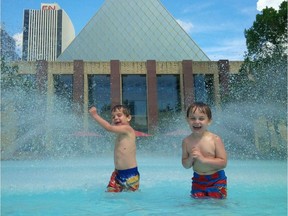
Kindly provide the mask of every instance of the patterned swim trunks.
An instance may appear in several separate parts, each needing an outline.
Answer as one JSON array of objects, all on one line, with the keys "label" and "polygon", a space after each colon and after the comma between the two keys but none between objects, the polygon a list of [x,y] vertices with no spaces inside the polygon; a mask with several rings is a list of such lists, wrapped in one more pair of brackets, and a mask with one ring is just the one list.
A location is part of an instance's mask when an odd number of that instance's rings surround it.
[{"label": "patterned swim trunks", "polygon": [[192,180],[192,185],[191,196],[195,198],[207,198],[212,197],[210,198],[225,199],[227,196],[227,178],[223,169],[211,175],[200,175],[194,172]]},{"label": "patterned swim trunks", "polygon": [[130,191],[134,191],[138,190],[139,186],[140,175],[136,166],[135,168],[133,168],[125,170],[117,170],[115,169],[111,176],[109,183],[107,187],[107,192],[115,192]]}]

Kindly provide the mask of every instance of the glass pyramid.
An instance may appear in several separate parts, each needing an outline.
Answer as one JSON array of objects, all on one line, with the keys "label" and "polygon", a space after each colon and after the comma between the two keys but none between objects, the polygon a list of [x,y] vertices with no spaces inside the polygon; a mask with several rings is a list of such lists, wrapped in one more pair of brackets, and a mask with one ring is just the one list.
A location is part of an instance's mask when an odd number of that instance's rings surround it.
[{"label": "glass pyramid", "polygon": [[70,61],[74,60],[95,61],[108,61],[112,60],[129,61],[144,61],[148,60],[165,61],[181,61],[185,59],[190,59],[196,61],[209,61],[208,56],[202,51],[165,8],[159,0],[106,0],[100,9],[92,18],[78,35],[66,49],[57,59],[59,61]]}]

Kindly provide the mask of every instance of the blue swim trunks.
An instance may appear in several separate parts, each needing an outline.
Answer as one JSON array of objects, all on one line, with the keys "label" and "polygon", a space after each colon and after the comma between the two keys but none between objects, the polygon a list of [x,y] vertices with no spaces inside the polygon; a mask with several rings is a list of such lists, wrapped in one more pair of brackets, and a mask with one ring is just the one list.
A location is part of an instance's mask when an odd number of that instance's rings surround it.
[{"label": "blue swim trunks", "polygon": [[136,166],[135,168],[133,168],[125,170],[117,170],[115,169],[111,176],[109,183],[107,187],[107,192],[115,192],[130,191],[134,191],[138,190],[139,186],[140,175]]},{"label": "blue swim trunks", "polygon": [[211,175],[200,175],[195,172],[194,172],[192,180],[192,185],[191,196],[195,198],[207,198],[209,197],[214,198],[223,199],[227,197],[227,178],[223,169]]}]

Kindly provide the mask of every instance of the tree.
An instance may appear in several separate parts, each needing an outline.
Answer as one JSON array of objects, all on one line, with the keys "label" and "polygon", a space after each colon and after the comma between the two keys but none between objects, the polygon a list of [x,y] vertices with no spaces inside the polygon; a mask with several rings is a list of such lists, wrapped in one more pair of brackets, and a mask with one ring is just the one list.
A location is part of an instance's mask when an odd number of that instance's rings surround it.
[{"label": "tree", "polygon": [[280,6],[279,11],[272,8],[265,8],[262,12],[262,14],[256,14],[256,21],[254,21],[253,26],[249,29],[244,31],[246,42],[248,52],[246,58],[252,61],[263,60],[263,59],[275,56],[287,56],[287,1],[284,1]]},{"label": "tree", "polygon": [[[241,104],[239,112],[244,112],[246,118],[250,118],[256,131],[258,127],[267,129],[263,135],[255,135],[259,140],[258,144],[262,153],[269,157],[286,158],[287,154],[287,142],[281,133],[280,126],[287,125],[287,94],[287,1],[283,1],[278,11],[272,8],[265,8],[261,13],[257,15],[252,27],[244,30],[247,48],[247,52],[244,57],[244,62],[238,75],[230,78],[230,89],[229,102],[233,102],[237,101]],[[244,110],[244,106],[248,104],[250,105],[248,110]],[[276,139],[273,137],[276,132]]]},{"label": "tree", "polygon": [[278,11],[272,8],[267,8],[263,9],[262,13],[257,15],[252,27],[244,31],[246,39],[247,51],[245,58],[238,77],[231,80],[231,94],[229,100],[252,101],[256,101],[260,103],[266,103],[267,101],[286,106],[287,102],[287,85],[287,1],[283,1]]}]

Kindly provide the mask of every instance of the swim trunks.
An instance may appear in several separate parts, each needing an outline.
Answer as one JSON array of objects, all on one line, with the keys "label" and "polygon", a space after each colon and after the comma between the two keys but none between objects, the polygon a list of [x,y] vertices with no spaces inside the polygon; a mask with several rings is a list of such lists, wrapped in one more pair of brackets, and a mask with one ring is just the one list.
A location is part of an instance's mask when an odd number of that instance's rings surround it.
[{"label": "swim trunks", "polygon": [[195,172],[194,172],[192,180],[192,185],[191,196],[194,198],[207,198],[212,197],[210,198],[225,199],[227,196],[227,178],[223,169],[211,175],[200,175]]},{"label": "swim trunks", "polygon": [[133,168],[125,170],[117,170],[115,169],[111,176],[109,183],[107,187],[107,192],[115,192],[130,191],[134,191],[138,190],[139,186],[140,175],[136,166],[135,168]]}]

